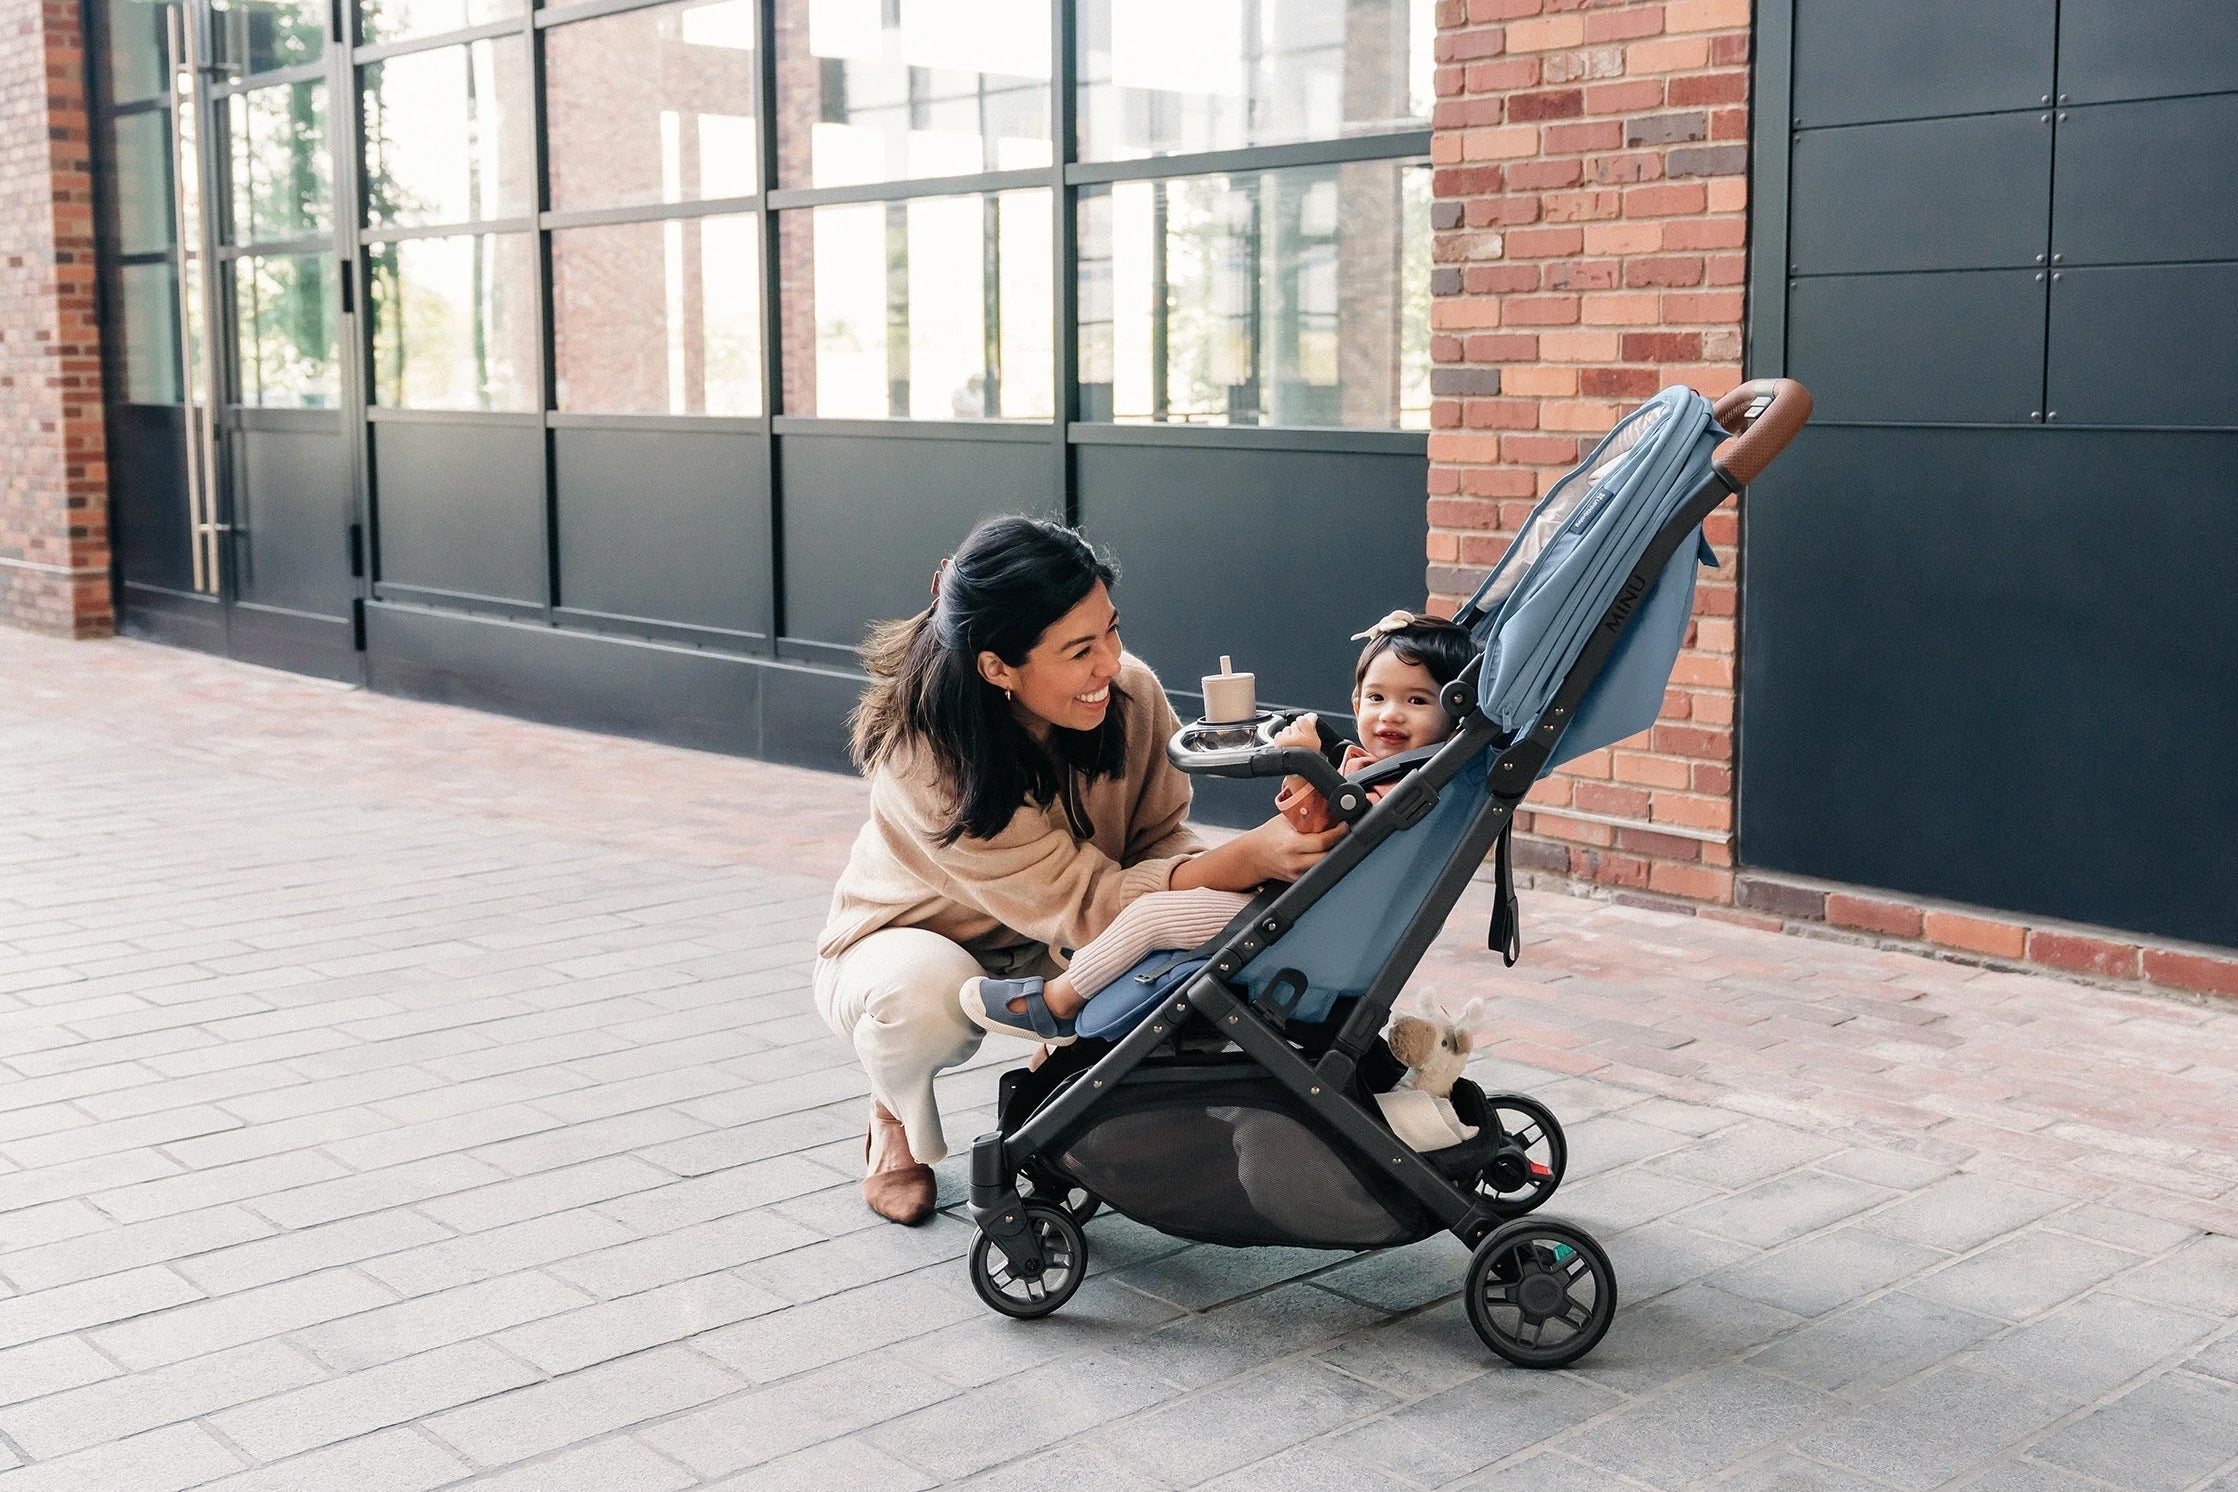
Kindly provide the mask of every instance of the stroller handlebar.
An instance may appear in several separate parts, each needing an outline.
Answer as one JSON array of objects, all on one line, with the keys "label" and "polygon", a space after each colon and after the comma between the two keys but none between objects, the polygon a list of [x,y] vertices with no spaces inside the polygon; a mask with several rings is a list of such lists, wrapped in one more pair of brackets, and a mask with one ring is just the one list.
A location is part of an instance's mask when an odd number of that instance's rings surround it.
[{"label": "stroller handlebar", "polygon": [[1713,450],[1712,463],[1737,487],[1746,487],[1772,463],[1809,419],[1814,404],[1811,395],[1800,383],[1784,378],[1765,378],[1742,383],[1715,402],[1714,417],[1732,435]]},{"label": "stroller handlebar", "polygon": [[1240,778],[1301,776],[1322,793],[1333,817],[1350,824],[1364,815],[1369,804],[1364,790],[1344,777],[1323,753],[1308,748],[1276,746],[1271,737],[1296,716],[1294,712],[1260,715],[1255,720],[1222,725],[1201,721],[1181,727],[1168,742],[1168,760],[1185,773]]}]

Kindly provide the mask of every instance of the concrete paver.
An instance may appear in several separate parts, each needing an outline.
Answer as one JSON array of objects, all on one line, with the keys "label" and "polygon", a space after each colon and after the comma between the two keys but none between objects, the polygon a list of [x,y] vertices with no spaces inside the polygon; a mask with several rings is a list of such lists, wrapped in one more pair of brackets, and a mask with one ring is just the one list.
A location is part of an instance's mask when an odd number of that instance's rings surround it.
[{"label": "concrete paver", "polygon": [[[1106,1214],[1088,1227],[1094,1276],[1062,1315],[1021,1325],[982,1310],[964,1282],[960,1159],[939,1168],[948,1214],[912,1232],[876,1223],[856,1201],[864,1083],[807,1007],[813,936],[865,802],[857,781],[415,704],[130,642],[71,645],[0,633],[0,1488],[535,1489],[1066,1487],[1629,1489],[2231,1488],[2238,1469],[2238,1011],[1556,895],[1526,893],[1526,959],[1509,971],[1482,952],[1483,897],[1472,893],[1420,975],[1449,999],[1498,999],[1481,1082],[1538,1094],[1569,1126],[1572,1177],[1550,1209],[1600,1233],[1619,1269],[1621,1314],[1595,1355],[1552,1376],[1496,1366],[1454,1299],[1465,1259],[1448,1239],[1372,1256],[1191,1246]],[[1006,1051],[991,1051],[941,1085],[958,1134],[984,1122]]]}]

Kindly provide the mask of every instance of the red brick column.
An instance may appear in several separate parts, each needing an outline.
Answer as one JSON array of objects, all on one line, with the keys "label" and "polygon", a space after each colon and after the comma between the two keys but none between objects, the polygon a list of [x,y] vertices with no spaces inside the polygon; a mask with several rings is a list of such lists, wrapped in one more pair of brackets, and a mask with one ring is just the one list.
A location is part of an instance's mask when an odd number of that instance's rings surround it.
[{"label": "red brick column", "polygon": [[[1749,0],[1684,0],[1584,5],[1581,0],[1439,0],[1435,130],[1429,589],[1442,606],[1457,605],[1505,549],[1533,504],[1615,420],[1662,387],[1683,382],[1715,397],[1739,381],[1747,216]],[[1736,512],[1728,504],[1706,526],[1725,568],[1702,573],[1693,627],[1654,729],[1580,759],[1538,787],[1517,844],[1520,863],[1644,891],[1722,904],[1733,902],[1732,769],[1738,564]]]},{"label": "red brick column", "polygon": [[0,621],[69,636],[106,636],[113,628],[91,158],[82,28],[76,0],[0,0]]}]

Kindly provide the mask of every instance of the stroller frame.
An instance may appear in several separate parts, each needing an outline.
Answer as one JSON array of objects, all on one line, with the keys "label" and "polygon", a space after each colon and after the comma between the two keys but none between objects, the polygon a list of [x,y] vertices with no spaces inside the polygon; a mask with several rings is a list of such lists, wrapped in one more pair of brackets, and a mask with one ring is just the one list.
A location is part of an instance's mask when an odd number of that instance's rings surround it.
[{"label": "stroller frame", "polygon": [[[1482,653],[1443,691],[1441,702],[1457,727],[1444,743],[1380,762],[1348,780],[1315,750],[1267,746],[1183,751],[1178,735],[1169,754],[1185,771],[1232,777],[1304,776],[1320,789],[1350,830],[1308,873],[1271,898],[1258,898],[1207,947],[1209,960],[1080,1074],[1040,1101],[1014,1130],[983,1133],[972,1143],[968,1214],[983,1235],[974,1261],[1001,1254],[1010,1278],[1032,1282],[1060,1261],[1072,1272],[1061,1296],[1014,1307],[980,1293],[1007,1314],[1036,1317],[1062,1304],[1085,1273],[1085,1244],[1069,1214],[1056,1226],[1049,1203],[1021,1196],[1018,1179],[1122,1080],[1195,1022],[1241,1049],[1371,1168],[1395,1181],[1484,1264],[1484,1245],[1501,1227],[1551,1229],[1605,1257],[1582,1231],[1551,1220],[1525,1224],[1484,1194],[1448,1179],[1348,1094],[1406,983],[1538,777],[1646,594],[1705,518],[1770,463],[1809,416],[1809,394],[1787,379],[1743,384],[1715,404],[1716,419],[1733,436],[1716,446],[1710,475],[1651,539],[1537,721],[1501,747],[1487,774],[1488,797],[1443,865],[1392,952],[1317,1060],[1292,1045],[1273,988],[1249,998],[1227,982],[1280,940],[1291,926],[1379,844],[1419,823],[1462,767],[1500,742],[1501,732],[1479,708],[1476,692]],[[1609,1302],[1588,1342],[1540,1361],[1506,1350],[1477,1322],[1479,1331],[1501,1354],[1527,1366],[1559,1366],[1590,1349],[1613,1312],[1613,1276],[1608,1277]],[[1365,790],[1397,779],[1381,801],[1370,803]],[[1483,615],[1473,607],[1454,620],[1467,627]],[[1476,1321],[1477,1269],[1471,1269],[1471,1314]]]}]

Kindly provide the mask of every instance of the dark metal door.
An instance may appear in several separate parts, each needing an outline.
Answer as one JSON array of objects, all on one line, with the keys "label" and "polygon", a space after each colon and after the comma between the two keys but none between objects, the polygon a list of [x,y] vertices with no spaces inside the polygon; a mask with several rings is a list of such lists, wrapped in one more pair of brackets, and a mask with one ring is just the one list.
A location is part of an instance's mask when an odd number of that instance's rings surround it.
[{"label": "dark metal door", "polygon": [[1786,372],[1814,388],[1819,414],[1791,454],[1748,494],[1740,728],[1740,858],[1749,865],[2053,918],[2238,946],[2238,779],[2226,762],[2238,725],[2238,623],[2226,582],[2238,545],[2238,218],[2224,185],[2238,166],[2238,9],[2169,0],[1794,1],[1762,9],[1752,372]]},{"label": "dark metal door", "polygon": [[221,73],[212,91],[210,160],[222,304],[215,319],[224,331],[221,512],[229,649],[236,657],[342,678],[362,676],[353,611],[361,591],[355,467],[357,416],[355,298],[343,281],[355,216],[350,155],[334,142],[353,139],[354,87],[335,19],[347,10],[318,0],[250,0],[210,11],[210,40]]},{"label": "dark metal door", "polygon": [[333,142],[348,138],[349,72],[333,29],[336,8],[322,1],[258,0],[219,8],[206,0],[184,0],[165,15],[174,100],[173,167],[185,448],[180,469],[192,589],[219,601],[224,649],[235,657],[348,680],[363,675],[353,616],[359,594],[355,457],[354,299],[340,278],[348,227],[348,164]]}]

